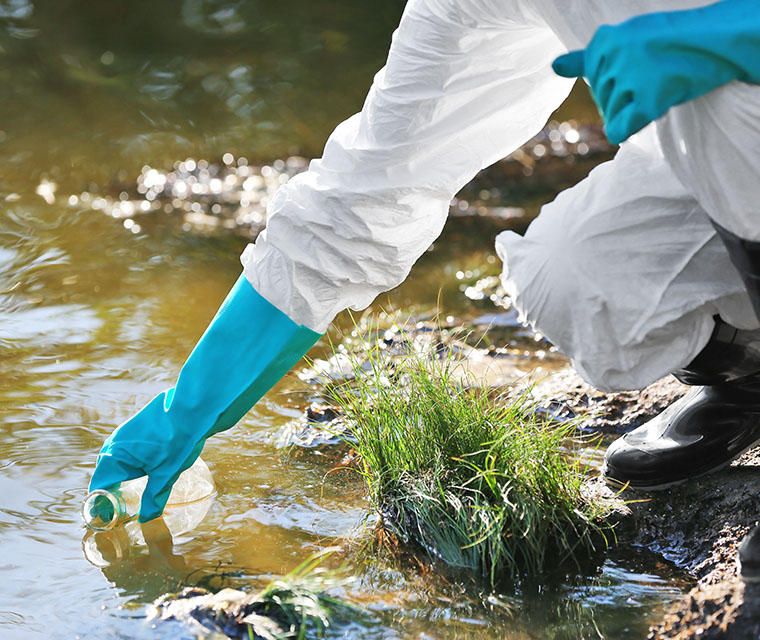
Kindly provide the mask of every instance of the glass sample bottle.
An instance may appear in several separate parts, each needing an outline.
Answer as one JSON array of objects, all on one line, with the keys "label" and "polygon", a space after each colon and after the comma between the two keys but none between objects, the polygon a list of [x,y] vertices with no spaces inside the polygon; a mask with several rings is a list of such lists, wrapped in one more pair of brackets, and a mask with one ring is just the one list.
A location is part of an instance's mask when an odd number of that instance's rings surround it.
[{"label": "glass sample bottle", "polygon": [[[86,496],[82,508],[82,517],[87,527],[96,530],[104,531],[135,519],[139,513],[140,501],[147,482],[147,475],[143,477],[121,483],[117,489],[92,491]],[[182,506],[206,499],[215,494],[215,486],[210,471],[202,459],[198,458],[195,463],[181,474],[173,487],[165,509]]]}]

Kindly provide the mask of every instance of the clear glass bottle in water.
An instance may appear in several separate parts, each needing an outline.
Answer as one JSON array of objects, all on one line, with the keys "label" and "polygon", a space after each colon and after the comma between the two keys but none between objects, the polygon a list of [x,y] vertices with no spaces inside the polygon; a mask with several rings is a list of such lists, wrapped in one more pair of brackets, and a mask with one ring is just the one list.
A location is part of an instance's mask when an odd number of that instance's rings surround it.
[{"label": "clear glass bottle in water", "polygon": [[[98,490],[88,493],[82,507],[82,516],[87,528],[103,531],[111,529],[136,518],[139,513],[140,501],[147,482],[147,475],[121,484],[118,489],[108,490]],[[203,500],[215,494],[215,486],[210,471],[202,459],[198,458],[195,463],[180,475],[171,492],[166,506],[167,510]]]}]

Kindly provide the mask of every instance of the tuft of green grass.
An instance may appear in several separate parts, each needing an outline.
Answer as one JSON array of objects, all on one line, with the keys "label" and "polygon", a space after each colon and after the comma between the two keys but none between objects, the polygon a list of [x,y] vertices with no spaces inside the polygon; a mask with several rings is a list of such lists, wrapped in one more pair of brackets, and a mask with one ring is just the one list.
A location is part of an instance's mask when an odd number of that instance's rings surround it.
[{"label": "tuft of green grass", "polygon": [[464,386],[455,356],[443,349],[432,358],[410,350],[408,354],[389,358],[383,342],[360,338],[348,355],[355,372],[353,379],[329,382],[326,393],[346,414],[353,445],[361,456],[361,469],[372,500],[388,526],[452,566],[471,570],[494,584],[506,579],[537,577],[556,564],[579,560],[593,551],[600,541],[606,545],[604,507],[585,498],[582,488],[588,469],[572,453],[574,424],[555,425],[537,416],[527,392],[513,398],[494,395],[494,391],[472,379]]},{"label": "tuft of green grass", "polygon": [[179,594],[166,594],[154,602],[148,614],[149,619],[193,621],[209,633],[215,632],[230,637],[252,640],[287,640],[323,637],[327,628],[366,615],[356,607],[329,594],[331,592],[352,582],[352,578],[340,577],[344,569],[330,570],[321,565],[325,557],[338,549],[326,549],[309,558],[287,575],[271,580],[260,591],[249,593],[230,588],[213,593],[199,587],[188,587]]},{"label": "tuft of green grass", "polygon": [[341,578],[337,572],[328,570],[321,566],[324,556],[334,550],[330,549],[309,558],[287,575],[272,581],[247,602],[248,612],[241,621],[248,624],[248,635],[252,638],[263,638],[267,640],[303,639],[309,637],[322,636],[333,620],[356,615],[357,609],[329,595],[328,591],[349,584],[351,579]]}]

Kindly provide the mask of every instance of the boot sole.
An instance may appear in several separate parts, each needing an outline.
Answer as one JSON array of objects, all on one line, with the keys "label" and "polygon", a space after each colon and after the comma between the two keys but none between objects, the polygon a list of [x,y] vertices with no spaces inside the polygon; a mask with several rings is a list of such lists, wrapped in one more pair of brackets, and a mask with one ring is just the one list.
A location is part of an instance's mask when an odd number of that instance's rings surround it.
[{"label": "boot sole", "polygon": [[637,491],[654,491],[665,490],[708,475],[723,470],[749,450],[760,444],[760,437],[733,457],[717,466],[698,474],[677,480],[653,485],[633,485],[630,481],[624,482],[606,475],[607,464],[604,461],[601,471],[602,476],[606,484],[610,487],[617,490],[630,489]]}]

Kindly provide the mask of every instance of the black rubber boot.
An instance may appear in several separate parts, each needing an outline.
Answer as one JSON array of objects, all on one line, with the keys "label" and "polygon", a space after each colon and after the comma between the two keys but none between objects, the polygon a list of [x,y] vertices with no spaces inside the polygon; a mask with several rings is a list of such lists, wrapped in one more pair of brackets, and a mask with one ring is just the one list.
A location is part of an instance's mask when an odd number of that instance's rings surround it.
[{"label": "black rubber boot", "polygon": [[603,474],[609,484],[643,490],[662,489],[717,470],[727,465],[760,441],[760,331],[738,331],[718,319],[709,343],[687,368],[673,373],[679,380],[689,385],[704,385],[692,391],[649,422],[618,439],[609,448],[605,456]]},{"label": "black rubber boot", "polygon": [[751,241],[743,239],[711,220],[713,225],[728,251],[730,259],[739,272],[742,278],[752,303],[756,315],[760,319],[760,242]]},{"label": "black rubber boot", "polygon": [[[690,385],[703,385],[669,407],[660,415],[614,442],[605,455],[603,474],[610,484],[644,490],[665,488],[722,468],[760,441],[760,331],[739,331],[716,318],[716,327],[707,345],[686,369],[673,373],[680,381]],[[712,221],[744,283],[756,314],[760,319],[760,242],[744,240]]]},{"label": "black rubber boot", "polygon": [[746,535],[738,547],[737,554],[737,563],[741,577],[745,582],[753,584],[760,583],[760,526],[756,523],[755,527]]}]

